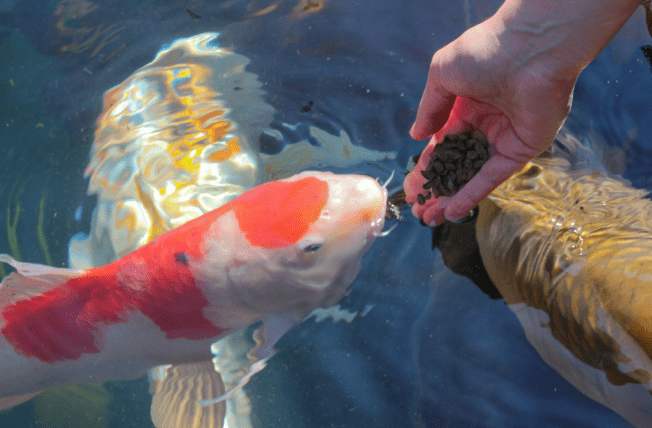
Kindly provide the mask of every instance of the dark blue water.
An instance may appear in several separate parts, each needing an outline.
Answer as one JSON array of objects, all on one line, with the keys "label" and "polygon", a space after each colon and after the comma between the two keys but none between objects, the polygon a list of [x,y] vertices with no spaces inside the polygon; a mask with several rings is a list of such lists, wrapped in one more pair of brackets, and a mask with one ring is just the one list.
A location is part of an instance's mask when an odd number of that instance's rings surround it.
[{"label": "dark blue water", "polygon": [[[166,42],[207,31],[220,32],[220,43],[251,59],[247,70],[257,74],[276,113],[271,128],[303,121],[334,134],[345,131],[355,145],[397,153],[395,162],[384,162],[379,169],[403,172],[408,159],[424,147],[407,136],[421,95],[432,53],[490,14],[500,3],[489,1],[327,1],[319,13],[296,13],[299,1],[98,1],[4,0],[0,4],[0,250],[25,261],[65,266],[69,237],[88,230],[95,198],[86,196],[87,183],[83,176],[103,93],[149,61]],[[581,395],[542,360],[526,341],[520,324],[502,300],[490,300],[467,279],[447,270],[438,251],[430,249],[430,232],[408,216],[389,237],[377,241],[366,256],[363,269],[341,306],[356,311],[373,304],[370,313],[351,324],[307,321],[293,330],[279,343],[277,356],[246,388],[252,401],[254,426],[277,427],[628,427],[619,415]],[[567,130],[616,162],[611,167],[638,187],[652,188],[652,114],[649,107],[652,94],[652,70],[639,47],[652,41],[642,31],[642,15],[638,15],[581,76]],[[111,396],[101,423],[98,418],[77,419],[78,426],[143,427],[151,426],[146,380],[107,383]],[[0,427],[36,427],[51,414],[68,410],[30,402],[0,414]],[[283,137],[287,145],[305,137],[300,129]],[[312,99],[314,114],[307,118],[299,109]],[[202,17],[193,20],[184,9],[189,8]],[[276,5],[271,12],[255,16],[255,12]],[[73,397],[72,407],[86,405]],[[262,147],[271,152],[279,150],[271,144]]]}]

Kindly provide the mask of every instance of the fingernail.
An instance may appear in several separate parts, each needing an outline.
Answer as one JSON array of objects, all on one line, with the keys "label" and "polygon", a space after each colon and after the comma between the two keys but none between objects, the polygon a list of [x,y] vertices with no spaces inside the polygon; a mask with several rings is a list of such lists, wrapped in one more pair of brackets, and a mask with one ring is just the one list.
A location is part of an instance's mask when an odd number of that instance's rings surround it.
[{"label": "fingernail", "polygon": [[450,222],[455,223],[463,223],[469,221],[473,219],[477,216],[478,212],[477,207],[473,209],[472,209],[465,215],[461,217],[457,218],[450,218],[445,214],[446,219]]}]

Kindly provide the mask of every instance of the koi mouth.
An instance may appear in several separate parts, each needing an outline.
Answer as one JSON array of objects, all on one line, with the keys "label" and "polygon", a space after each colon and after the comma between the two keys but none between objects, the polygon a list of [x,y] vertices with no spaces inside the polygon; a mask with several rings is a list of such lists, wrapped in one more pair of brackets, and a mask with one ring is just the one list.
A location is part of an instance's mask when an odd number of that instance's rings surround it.
[{"label": "koi mouth", "polygon": [[[391,220],[396,219],[397,221],[401,221],[402,217],[400,213],[400,208],[390,200],[392,198],[388,198],[387,200],[385,213],[384,218],[386,220]],[[379,232],[375,232],[373,235],[376,237],[384,237],[388,235],[398,224],[397,222],[388,229],[384,231]],[[387,179],[382,185],[387,195],[388,189],[388,185],[392,180],[394,176],[394,170]],[[381,180],[377,179],[379,182]]]},{"label": "koi mouth", "polygon": [[[386,220],[391,220],[395,219],[399,221],[403,220],[402,211],[410,210],[410,204],[407,203],[405,199],[406,195],[402,189],[389,196],[387,203],[387,207],[385,217]],[[452,223],[463,223],[472,220],[478,216],[479,208],[475,207],[465,216]]]},{"label": "koi mouth", "polygon": [[[405,194],[401,188],[392,195],[393,196],[388,197],[387,201],[385,214],[384,219],[387,220],[395,220],[402,221],[401,209],[407,204],[405,200]],[[394,171],[392,171],[390,175],[381,186],[388,192],[388,186],[392,180],[394,176]],[[380,178],[374,177],[380,185],[381,182]]]},{"label": "koi mouth", "polygon": [[385,217],[386,220],[393,220],[402,221],[403,217],[401,213],[402,211],[410,209],[410,205],[406,202],[406,195],[403,189],[401,188],[389,196],[387,201],[387,205]]},{"label": "koi mouth", "polygon": [[[393,220],[402,221],[403,217],[402,212],[410,209],[410,205],[406,200],[406,195],[404,190],[401,188],[390,194],[388,198],[385,216],[385,220]],[[475,219],[478,215],[479,209],[476,207],[465,216],[452,223],[463,223]],[[415,156],[411,163],[408,167],[408,171],[411,171],[418,160],[418,156]],[[388,180],[383,185],[384,189],[390,183],[394,173],[393,171]],[[386,232],[382,232],[384,236],[396,226],[394,226]]]}]

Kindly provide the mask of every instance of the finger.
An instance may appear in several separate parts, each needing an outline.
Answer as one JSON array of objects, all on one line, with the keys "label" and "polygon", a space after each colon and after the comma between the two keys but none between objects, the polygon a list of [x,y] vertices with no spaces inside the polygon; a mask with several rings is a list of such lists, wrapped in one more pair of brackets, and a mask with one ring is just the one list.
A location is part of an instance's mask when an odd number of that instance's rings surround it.
[{"label": "finger", "polygon": [[455,95],[442,88],[439,82],[439,68],[434,65],[431,65],[425,89],[421,99],[417,113],[416,119],[410,131],[411,137],[417,140],[422,140],[431,136],[445,125],[456,98]]},{"label": "finger", "polygon": [[421,175],[420,170],[415,169],[408,174],[404,180],[403,184],[403,188],[406,196],[406,202],[414,205],[417,201],[418,196],[423,190],[423,185],[427,180]]},{"label": "finger", "polygon": [[433,137],[420,156],[415,168],[406,177],[403,184],[406,197],[406,201],[412,205],[411,211],[414,216],[423,220],[428,223],[436,222],[437,224],[444,221],[443,208],[437,208],[441,202],[441,198],[431,197],[422,204],[418,202],[418,194],[424,195],[424,190],[423,186],[427,180],[421,173],[427,166],[432,157],[432,153],[435,147],[436,141]]},{"label": "finger", "polygon": [[411,204],[415,204],[417,201],[417,195],[423,191],[423,185],[427,181],[421,172],[426,169],[429,162],[432,157],[432,153],[434,149],[435,142],[432,140],[424,149],[421,154],[417,163],[412,171],[408,174],[404,180],[403,187],[406,194],[406,201]]},{"label": "finger", "polygon": [[420,217],[428,226],[433,227],[443,223],[446,219],[444,215],[446,206],[447,206],[451,199],[450,197],[441,197],[436,199],[433,203],[424,210]]},{"label": "finger", "polygon": [[456,221],[468,214],[478,203],[493,191],[499,185],[506,180],[513,174],[523,167],[526,162],[518,162],[507,158],[499,154],[491,157],[481,169],[457,194],[453,196],[451,201],[445,208],[444,217],[451,221]]}]

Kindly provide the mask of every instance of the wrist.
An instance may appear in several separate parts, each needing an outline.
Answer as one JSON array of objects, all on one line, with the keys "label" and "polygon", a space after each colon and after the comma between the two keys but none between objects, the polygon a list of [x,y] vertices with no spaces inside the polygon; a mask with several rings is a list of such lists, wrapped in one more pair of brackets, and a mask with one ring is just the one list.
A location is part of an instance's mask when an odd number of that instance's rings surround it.
[{"label": "wrist", "polygon": [[585,66],[599,54],[639,6],[641,0],[507,0],[488,23],[493,29],[510,66],[515,71],[525,66],[531,71],[535,70],[542,77],[551,81],[574,81]]}]

